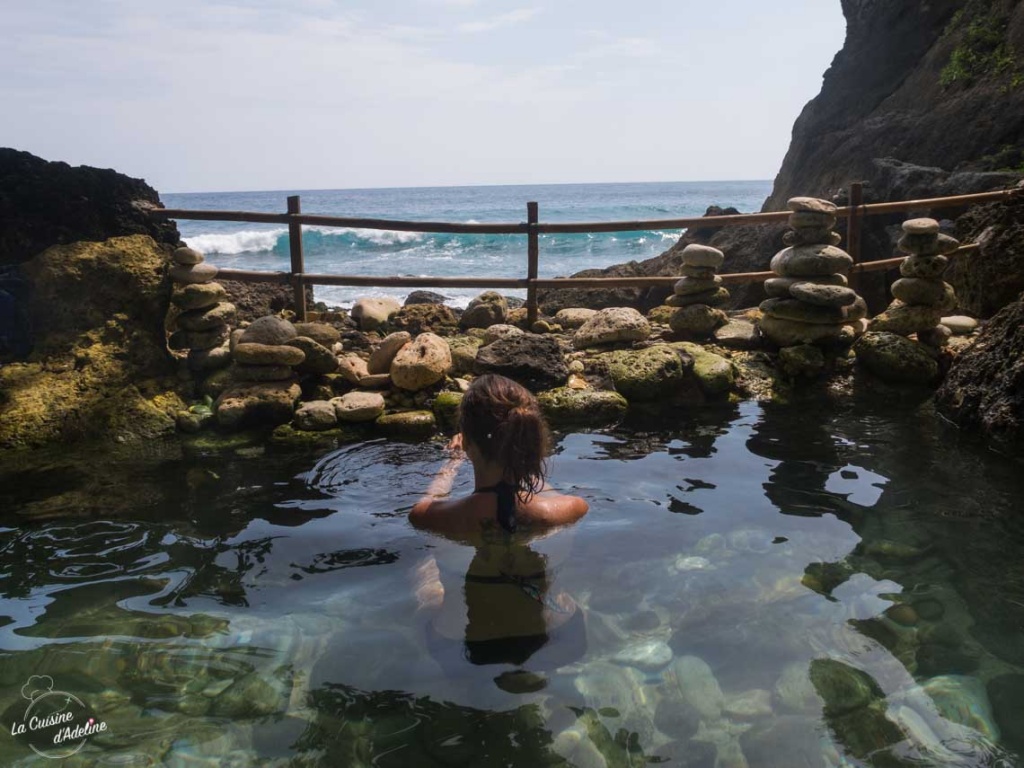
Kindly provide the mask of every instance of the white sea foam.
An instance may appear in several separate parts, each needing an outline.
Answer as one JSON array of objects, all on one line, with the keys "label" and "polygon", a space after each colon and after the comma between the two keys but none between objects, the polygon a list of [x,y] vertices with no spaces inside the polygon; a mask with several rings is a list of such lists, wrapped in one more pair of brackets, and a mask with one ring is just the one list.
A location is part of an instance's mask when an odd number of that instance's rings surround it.
[{"label": "white sea foam", "polygon": [[233,233],[210,233],[188,236],[183,239],[189,247],[206,254],[211,253],[217,253],[231,255],[249,252],[265,252],[273,250],[276,244],[281,237],[287,234],[287,228],[268,230],[245,230]]}]

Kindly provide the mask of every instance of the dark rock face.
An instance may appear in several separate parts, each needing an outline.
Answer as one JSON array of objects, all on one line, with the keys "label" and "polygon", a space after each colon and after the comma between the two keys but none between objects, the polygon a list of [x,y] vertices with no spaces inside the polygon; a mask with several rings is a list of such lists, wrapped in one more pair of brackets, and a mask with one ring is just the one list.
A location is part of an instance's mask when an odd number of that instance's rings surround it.
[{"label": "dark rock face", "polygon": [[390,318],[389,324],[395,330],[408,332],[413,337],[425,332],[431,332],[441,336],[453,335],[457,330],[458,318],[452,309],[442,304],[414,304],[405,306]]},{"label": "dark rock face", "polygon": [[[269,315],[274,315],[286,310],[295,311],[294,294],[292,286],[270,283],[257,283],[226,280],[220,282],[227,292],[228,300],[236,306],[238,322],[251,321]],[[309,308],[313,308],[313,288],[309,285],[306,289],[306,303]]]},{"label": "dark rock face", "polygon": [[940,410],[962,427],[977,430],[1009,452],[1019,455],[1024,446],[1024,294],[1018,301],[1004,308],[988,322],[975,342],[956,359],[936,396],[936,403]]},{"label": "dark rock face", "polygon": [[162,208],[157,192],[140,179],[134,179],[108,169],[99,169],[86,166],[72,167],[62,162],[49,162],[28,153],[0,147],[0,264],[15,264],[25,262],[52,245],[83,241],[103,241],[111,237],[142,234],[151,236],[157,243],[177,244],[180,238],[175,223],[149,217],[143,207],[144,203]]},{"label": "dark rock face", "polygon": [[1014,300],[1024,289],[1024,195],[1008,201],[977,206],[956,221],[956,236],[963,242],[975,242],[981,247],[967,255],[953,260],[944,277],[954,286],[961,308],[969,313],[987,318]]},{"label": "dark rock face", "polygon": [[413,290],[407,297],[403,306],[408,306],[418,304],[442,304],[446,301],[448,297],[432,291],[426,290]]},{"label": "dark rock face", "polygon": [[535,392],[550,389],[564,385],[569,373],[560,347],[555,339],[549,336],[525,333],[500,339],[480,349],[476,357],[475,369],[478,374],[495,373],[509,377]]}]

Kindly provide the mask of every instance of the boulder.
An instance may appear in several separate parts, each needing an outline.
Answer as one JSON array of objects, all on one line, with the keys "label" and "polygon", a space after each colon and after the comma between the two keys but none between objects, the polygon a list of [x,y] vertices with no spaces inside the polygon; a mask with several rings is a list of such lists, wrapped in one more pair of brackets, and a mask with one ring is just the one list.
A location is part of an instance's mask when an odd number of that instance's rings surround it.
[{"label": "boulder", "polygon": [[236,362],[249,365],[288,366],[300,365],[305,360],[305,353],[299,348],[282,344],[267,344],[242,341],[235,346],[233,355]]},{"label": "boulder", "polygon": [[678,308],[665,305],[660,305],[651,309],[646,313],[646,317],[651,324],[664,325],[669,325],[671,318]]},{"label": "boulder", "polygon": [[303,403],[295,412],[293,420],[296,429],[303,431],[323,431],[337,426],[338,418],[333,403],[325,400],[316,400]]},{"label": "boulder", "polygon": [[475,359],[474,372],[478,374],[495,373],[513,379],[534,392],[564,385],[569,373],[557,340],[550,336],[525,333],[521,335],[503,338],[479,349]]},{"label": "boulder", "polygon": [[294,327],[298,336],[309,338],[328,349],[332,348],[334,344],[341,341],[341,332],[333,326],[326,323],[316,322],[294,323]]},{"label": "boulder", "polygon": [[189,331],[203,331],[215,329],[225,325],[234,324],[236,320],[236,307],[230,303],[219,303],[208,308],[186,311],[178,316],[176,322],[179,328]]},{"label": "boulder", "polygon": [[637,341],[646,339],[651,333],[650,322],[635,309],[625,307],[601,309],[577,330],[573,338],[573,344],[578,350],[599,345],[625,341]]},{"label": "boulder", "polygon": [[301,395],[301,389],[296,382],[274,382],[272,383],[260,383],[238,384],[226,390],[217,398],[214,408],[218,424],[223,427],[234,429],[251,425],[271,425],[284,424],[292,420],[295,405]]},{"label": "boulder", "polygon": [[546,418],[551,424],[559,426],[565,425],[596,426],[615,423],[625,415],[628,408],[628,402],[620,393],[611,391],[590,389],[578,390],[565,387],[560,387],[542,392],[537,395],[538,402]]},{"label": "boulder", "polygon": [[407,332],[413,337],[425,332],[430,332],[442,336],[450,336],[457,332],[458,320],[451,308],[441,304],[415,304],[404,307],[390,318],[390,326],[398,330]]},{"label": "boulder", "polygon": [[442,304],[449,298],[441,294],[432,291],[424,290],[413,290],[406,298],[404,304],[406,307],[419,304]]},{"label": "boulder", "polygon": [[724,311],[701,304],[697,304],[681,308],[675,309],[669,320],[670,327],[673,332],[682,336],[698,339],[702,339],[711,335],[716,328],[723,325],[728,321],[728,317]]},{"label": "boulder", "polygon": [[858,362],[872,373],[885,381],[894,383],[925,384],[933,383],[938,376],[939,371],[937,362],[923,346],[895,333],[870,331],[858,339],[853,346]]},{"label": "boulder", "polygon": [[568,308],[559,310],[554,317],[554,321],[564,328],[574,330],[580,327],[597,313],[597,310],[586,308],[578,307],[576,308]]},{"label": "boulder", "polygon": [[423,333],[401,348],[392,361],[390,369],[391,379],[395,386],[408,391],[417,391],[431,386],[444,379],[452,367],[452,359],[449,347],[445,340],[432,333]]},{"label": "boulder", "polygon": [[508,312],[508,304],[506,298],[494,291],[486,291],[470,301],[459,320],[459,325],[463,328],[486,328],[493,325],[505,323]]},{"label": "boulder", "polygon": [[268,315],[253,321],[244,331],[238,339],[238,344],[254,343],[264,345],[280,345],[298,335],[294,325],[288,321],[276,316]]},{"label": "boulder", "polygon": [[[504,324],[497,324],[486,328],[482,340],[482,345],[488,345],[499,339],[524,334],[523,330],[515,326]],[[550,326],[548,331],[540,331],[536,328],[532,329],[534,333],[543,332],[550,332]],[[539,325],[545,321],[539,321],[534,325]]]},{"label": "boulder", "polygon": [[606,367],[616,390],[629,401],[644,402],[670,400],[683,389],[693,362],[690,357],[666,345],[657,345],[639,350],[620,350],[602,354],[599,359]]},{"label": "boulder", "polygon": [[212,307],[225,300],[227,295],[224,286],[216,282],[197,284],[188,284],[176,286],[171,295],[171,302],[184,312],[191,310],[200,310]]},{"label": "boulder", "polygon": [[705,395],[716,396],[728,393],[735,383],[736,373],[734,366],[728,359],[707,350],[701,345],[688,342],[679,342],[669,345],[688,354],[693,360],[692,374],[697,378],[698,385]]},{"label": "boulder", "polygon": [[355,391],[330,400],[334,407],[338,421],[345,422],[357,422],[374,421],[382,414],[385,408],[385,402],[383,396],[376,392],[367,392]]},{"label": "boulder", "polygon": [[396,299],[387,297],[379,298],[361,298],[354,303],[351,312],[351,316],[356,322],[360,330],[366,331],[375,330],[385,323],[402,308],[400,304]]},{"label": "boulder", "polygon": [[470,336],[455,336],[446,338],[452,357],[452,366],[451,375],[458,376],[474,373],[477,352],[484,342],[481,338]]},{"label": "boulder", "polygon": [[432,436],[438,427],[432,411],[416,410],[382,414],[375,422],[378,429],[384,434],[391,437],[413,439],[420,439]]},{"label": "boulder", "polygon": [[392,383],[390,374],[371,374],[359,379],[358,384],[361,387],[367,389],[382,389],[391,387]]},{"label": "boulder", "polygon": [[367,362],[355,354],[348,354],[339,357],[337,370],[343,379],[351,384],[358,385],[366,378],[370,376],[368,369]]},{"label": "boulder", "polygon": [[378,347],[371,353],[367,366],[370,374],[388,373],[395,357],[402,348],[412,340],[412,336],[408,332],[400,331],[388,335],[383,339]]},{"label": "boulder", "polygon": [[294,366],[297,373],[322,375],[336,372],[338,368],[338,361],[333,352],[328,348],[308,337],[299,336],[286,342],[285,346],[296,348],[304,353],[305,358]]}]

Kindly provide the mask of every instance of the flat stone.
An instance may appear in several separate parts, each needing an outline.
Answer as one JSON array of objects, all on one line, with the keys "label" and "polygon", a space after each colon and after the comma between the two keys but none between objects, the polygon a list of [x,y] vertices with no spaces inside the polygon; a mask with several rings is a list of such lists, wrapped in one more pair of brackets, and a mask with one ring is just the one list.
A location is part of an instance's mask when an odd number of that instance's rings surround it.
[{"label": "flat stone", "polygon": [[219,346],[200,350],[191,350],[188,355],[187,363],[190,370],[194,372],[208,372],[225,368],[232,363],[232,354],[228,345],[223,343]]},{"label": "flat stone", "polygon": [[225,325],[235,324],[237,317],[237,312],[234,304],[223,302],[204,309],[190,310],[179,315],[176,321],[180,328],[190,331],[199,331],[210,330]]},{"label": "flat stone", "polygon": [[869,324],[869,332],[887,332],[903,336],[908,336],[919,331],[932,328],[940,322],[942,311],[933,307],[918,305],[907,305],[895,300],[885,311],[872,319]]},{"label": "flat stone", "polygon": [[288,321],[276,316],[268,315],[255,320],[247,327],[238,339],[238,344],[253,343],[268,345],[280,345],[298,335],[294,326]]},{"label": "flat stone", "polygon": [[[504,324],[495,324],[485,329],[485,331],[482,341],[483,345],[490,344],[500,339],[524,334],[523,330],[515,326]],[[539,325],[541,330],[530,329],[535,333],[544,332],[550,332],[552,326],[544,321],[539,321],[535,325]],[[541,322],[545,325],[540,327]]]},{"label": "flat stone", "polygon": [[727,302],[730,297],[729,291],[724,286],[713,290],[684,296],[676,295],[669,296],[665,301],[666,305],[672,307],[684,307],[696,304],[705,304],[711,306],[719,306]]},{"label": "flat stone", "polygon": [[895,281],[890,288],[893,297],[909,305],[922,305],[933,306],[942,302],[945,296],[945,283],[940,279],[914,278],[902,278]]},{"label": "flat stone", "polygon": [[952,332],[949,328],[944,325],[940,324],[933,328],[917,331],[917,338],[919,342],[934,349],[938,350],[946,346],[949,342]]},{"label": "flat stone", "polygon": [[717,249],[709,246],[698,244],[690,244],[685,247],[682,252],[682,260],[685,265],[700,267],[709,267],[720,268],[724,261],[724,253]]},{"label": "flat stone", "polygon": [[767,296],[777,298],[790,298],[790,287],[799,283],[812,283],[816,285],[847,286],[848,282],[846,277],[842,273],[822,276],[806,277],[777,277],[766,279],[764,285]]},{"label": "flat stone", "polygon": [[621,393],[605,390],[576,390],[565,386],[540,392],[537,396],[538,402],[545,416],[551,423],[561,425],[574,425],[581,424],[592,426],[616,422],[627,413],[628,403]]},{"label": "flat stone", "polygon": [[713,336],[716,343],[726,348],[747,350],[757,348],[761,342],[760,332],[754,323],[740,319],[731,319],[714,331]]},{"label": "flat stone", "polygon": [[789,199],[787,202],[787,206],[790,211],[797,212],[808,212],[821,213],[834,216],[837,211],[837,206],[830,201],[817,198],[797,196]]},{"label": "flat stone", "polygon": [[390,387],[392,383],[390,374],[375,374],[366,376],[358,380],[358,386],[370,389],[382,389]]},{"label": "flat stone", "polygon": [[228,326],[223,325],[219,327],[201,331],[191,331],[179,330],[172,334],[168,340],[168,346],[175,350],[203,350],[218,347],[228,340],[230,333]]},{"label": "flat stone", "polygon": [[565,308],[556,313],[554,319],[556,323],[567,329],[577,329],[582,326],[585,322],[597,314],[597,310],[586,308]]},{"label": "flat stone", "polygon": [[236,364],[232,370],[234,378],[239,381],[254,382],[282,381],[294,378],[294,372],[290,366],[284,365],[254,365]]},{"label": "flat stone", "polygon": [[226,298],[226,291],[221,284],[214,282],[209,283],[177,285],[172,292],[171,302],[180,309],[184,311],[209,308],[217,304]]},{"label": "flat stone", "polygon": [[974,318],[962,315],[955,315],[941,318],[940,323],[948,328],[954,335],[968,335],[974,332],[979,326],[979,321]]},{"label": "flat stone", "polygon": [[385,337],[377,348],[371,353],[367,367],[370,374],[388,373],[395,357],[402,348],[412,340],[411,334],[405,331],[398,331]]},{"label": "flat stone", "polygon": [[387,321],[401,309],[400,303],[395,299],[388,297],[365,297],[357,300],[352,307],[351,316],[356,322],[360,330],[366,331],[375,330]]},{"label": "flat stone", "polygon": [[728,321],[728,316],[722,310],[713,308],[705,304],[695,304],[675,310],[669,320],[670,328],[674,333],[693,338],[700,339],[710,336],[714,330]]},{"label": "flat stone", "polygon": [[240,364],[259,365],[294,366],[302,363],[305,358],[305,353],[300,349],[290,346],[240,342],[234,349],[234,359]]},{"label": "flat stone", "polygon": [[431,386],[442,380],[452,368],[452,358],[448,344],[440,337],[431,333],[423,333],[401,348],[392,361],[390,368],[391,379],[395,386],[408,391],[417,391]]},{"label": "flat stone", "polygon": [[363,380],[370,375],[366,361],[354,354],[340,356],[338,359],[338,367],[337,371],[345,381],[355,385],[360,385]]},{"label": "flat stone", "polygon": [[843,250],[831,245],[800,245],[783,249],[772,258],[770,268],[776,274],[787,277],[794,277],[845,274],[853,264],[853,258]]},{"label": "flat stone", "polygon": [[802,227],[802,228],[789,231],[783,234],[783,244],[787,246],[815,244],[822,244],[838,246],[842,241],[842,236],[838,233],[823,227]]},{"label": "flat stone", "polygon": [[380,415],[376,421],[377,428],[386,435],[397,437],[414,438],[430,437],[436,430],[436,420],[432,411],[414,410]]},{"label": "flat stone", "polygon": [[194,249],[187,247],[179,247],[172,253],[172,259],[176,264],[188,266],[198,264],[204,262],[204,257],[202,253]]},{"label": "flat stone", "polygon": [[675,295],[685,296],[700,293],[704,293],[716,290],[722,283],[722,278],[717,275],[711,278],[705,279],[688,277],[684,277],[675,283],[673,290]]},{"label": "flat stone", "polygon": [[303,403],[295,412],[293,420],[296,429],[303,431],[323,431],[337,426],[338,419],[333,402],[323,400],[316,400]]},{"label": "flat stone", "polygon": [[305,353],[305,359],[295,366],[296,371],[300,373],[320,375],[334,373],[338,368],[338,361],[331,349],[322,345],[308,337],[299,336],[286,342],[286,346],[295,348]]},{"label": "flat stone", "polygon": [[859,362],[875,375],[884,380],[899,383],[929,384],[937,378],[939,369],[936,360],[920,345],[895,333],[870,331],[855,342],[853,349]]},{"label": "flat stone", "polygon": [[579,349],[615,342],[644,340],[650,335],[651,329],[650,324],[644,316],[634,309],[626,307],[602,309],[583,324],[576,332],[573,338],[574,346]]},{"label": "flat stone", "polygon": [[341,334],[339,330],[333,326],[325,323],[313,322],[306,322],[304,323],[295,323],[294,326],[297,336],[310,338],[319,344],[330,349],[335,344],[341,341]]},{"label": "flat stone", "polygon": [[821,285],[809,282],[799,282],[789,288],[789,292],[792,298],[809,304],[827,307],[843,307],[851,305],[856,301],[857,295],[855,291],[845,286],[829,285]]},{"label": "flat stone", "polygon": [[350,392],[340,397],[334,398],[330,401],[333,405],[338,420],[344,422],[362,422],[375,420],[382,414],[385,408],[385,402],[383,396],[377,392]]},{"label": "flat stone", "polygon": [[828,306],[812,305],[796,299],[785,299],[773,298],[766,300],[760,304],[759,308],[765,315],[775,318],[813,324],[841,324],[847,321],[847,314],[843,308],[834,306]]},{"label": "flat stone", "polygon": [[697,279],[712,279],[716,274],[717,270],[715,267],[693,266],[694,265],[683,264],[680,268],[680,274],[685,277],[689,277]]},{"label": "flat stone", "polygon": [[789,226],[796,230],[805,229],[824,229],[831,230],[836,224],[837,220],[836,216],[827,213],[810,211],[798,211],[790,214],[788,221]]},{"label": "flat stone", "polygon": [[295,404],[301,395],[301,389],[296,382],[241,384],[230,387],[219,396],[214,406],[217,421],[220,426],[227,428],[236,428],[250,424],[284,424],[292,419]]},{"label": "flat stone", "polygon": [[940,255],[913,255],[903,260],[900,266],[900,272],[903,277],[910,277],[928,279],[936,279],[941,277],[948,264],[948,257]]},{"label": "flat stone", "polygon": [[925,235],[938,234],[940,230],[940,225],[937,220],[930,218],[915,218],[903,222],[902,229],[905,233],[918,235],[919,234]]},{"label": "flat stone", "polygon": [[191,265],[175,264],[170,267],[169,271],[169,275],[174,282],[186,284],[198,284],[207,283],[213,281],[218,273],[218,268],[208,263],[199,263]]},{"label": "flat stone", "polygon": [[758,324],[762,334],[777,346],[784,347],[798,344],[813,343],[840,338],[843,332],[843,324],[814,324],[782,319],[765,315]]},{"label": "flat stone", "polygon": [[501,324],[505,323],[509,310],[507,301],[504,296],[494,291],[486,291],[470,301],[459,319],[459,325],[463,328],[486,328],[496,324]]}]

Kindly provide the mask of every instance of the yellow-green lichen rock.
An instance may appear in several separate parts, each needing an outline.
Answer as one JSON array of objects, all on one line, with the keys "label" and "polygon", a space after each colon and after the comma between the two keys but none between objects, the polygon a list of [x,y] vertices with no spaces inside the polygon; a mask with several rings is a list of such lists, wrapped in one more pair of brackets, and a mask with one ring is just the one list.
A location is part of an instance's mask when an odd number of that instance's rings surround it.
[{"label": "yellow-green lichen rock", "polygon": [[436,431],[437,423],[434,415],[431,411],[421,410],[411,410],[383,414],[375,422],[378,429],[387,436],[403,438],[422,438],[431,436]]},{"label": "yellow-green lichen rock", "polygon": [[462,392],[445,391],[438,394],[433,403],[432,409],[438,423],[445,429],[453,429],[457,428],[459,416],[459,409],[463,396]]},{"label": "yellow-green lichen rock", "polygon": [[697,380],[701,390],[707,395],[711,396],[727,394],[735,384],[736,373],[733,364],[725,358],[707,350],[699,344],[688,342],[679,342],[669,345],[676,348],[683,350],[693,358],[693,373]]},{"label": "yellow-green lichen rock", "polygon": [[578,390],[567,387],[560,387],[537,394],[537,399],[546,418],[553,424],[598,425],[612,423],[622,418],[628,409],[628,402],[620,393],[606,390]]},{"label": "yellow-green lichen rock", "polygon": [[687,379],[688,367],[687,360],[669,345],[657,345],[639,350],[623,350],[605,353],[599,358],[605,364],[616,389],[629,401],[653,401],[671,397],[683,387]]}]

